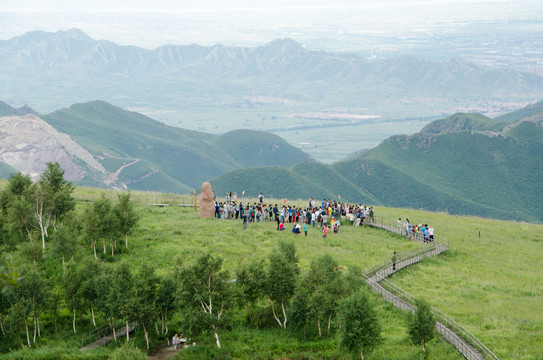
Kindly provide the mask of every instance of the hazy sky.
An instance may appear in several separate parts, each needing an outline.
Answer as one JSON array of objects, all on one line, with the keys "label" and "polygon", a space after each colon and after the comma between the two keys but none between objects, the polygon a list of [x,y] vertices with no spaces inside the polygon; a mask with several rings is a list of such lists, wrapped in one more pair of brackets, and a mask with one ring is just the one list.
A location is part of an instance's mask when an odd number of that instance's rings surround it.
[{"label": "hazy sky", "polygon": [[339,50],[356,48],[355,38],[367,34],[397,35],[402,33],[431,31],[446,32],[462,31],[463,26],[471,24],[498,24],[503,27],[510,26],[519,20],[543,18],[543,1],[539,0],[335,0],[276,0],[272,1],[244,0],[94,0],[90,1],[72,0],[0,0],[0,39],[7,39],[32,30],[54,31],[78,27],[95,38],[111,40],[121,44],[129,44],[147,47],[156,47],[166,43],[181,44],[197,43],[207,45],[219,43],[227,45],[259,45],[279,37],[290,37],[302,42],[306,41],[318,47],[320,39],[324,48],[332,46],[334,40]]}]

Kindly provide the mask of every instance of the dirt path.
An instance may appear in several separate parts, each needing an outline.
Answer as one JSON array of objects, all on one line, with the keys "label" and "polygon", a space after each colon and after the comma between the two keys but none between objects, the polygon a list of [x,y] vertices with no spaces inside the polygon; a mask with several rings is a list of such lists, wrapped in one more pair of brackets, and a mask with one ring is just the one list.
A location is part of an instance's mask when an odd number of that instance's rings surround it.
[{"label": "dirt path", "polygon": [[148,359],[151,360],[163,360],[172,359],[176,356],[177,352],[173,348],[173,346],[167,346],[166,344],[162,344],[158,346],[156,350],[148,355]]}]

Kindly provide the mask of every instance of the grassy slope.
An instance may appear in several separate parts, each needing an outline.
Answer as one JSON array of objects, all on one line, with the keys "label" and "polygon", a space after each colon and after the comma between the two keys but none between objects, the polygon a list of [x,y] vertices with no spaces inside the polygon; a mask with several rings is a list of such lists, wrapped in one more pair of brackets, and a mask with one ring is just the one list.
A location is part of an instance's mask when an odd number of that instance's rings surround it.
[{"label": "grassy slope", "polygon": [[298,148],[291,146],[279,136],[264,132],[247,130],[235,130],[227,133],[221,136],[217,139],[217,146],[223,152],[225,152],[239,163],[239,167],[256,167],[265,164],[276,164],[288,167],[302,161],[311,161],[312,159],[309,155]]},{"label": "grassy slope", "polygon": [[[450,240],[451,250],[436,258],[428,259],[395,275],[392,280],[413,295],[424,297],[436,308],[443,311],[469,330],[501,358],[518,359],[536,359],[543,350],[543,288],[541,282],[543,226],[539,225],[433,213],[418,210],[377,207],[376,214],[385,218],[407,217],[414,223],[428,223],[434,226],[437,234]],[[199,219],[192,209],[176,207],[158,208],[144,206],[150,199],[173,204],[190,202],[189,196],[175,198],[171,195],[132,191],[132,198],[141,203],[137,208],[142,218],[140,227],[130,239],[130,249],[121,256],[134,265],[146,262],[158,266],[157,272],[165,274],[173,270],[176,261],[189,262],[199,254],[208,251],[223,257],[225,267],[232,272],[240,264],[255,256],[267,256],[278,239],[295,240],[302,269],[306,269],[312,258],[323,253],[330,253],[346,268],[354,266],[365,268],[389,256],[393,250],[404,251],[418,245],[379,230],[344,226],[341,233],[323,241],[318,232],[311,228],[308,237],[296,237],[288,231],[277,233],[274,223],[253,224],[241,232],[241,222]],[[285,356],[295,359],[294,354],[334,354],[338,340],[325,340],[310,344],[297,343],[290,334],[275,330],[258,331],[236,328],[223,334],[223,344],[230,353],[249,360],[253,354],[268,354],[262,358]],[[407,342],[403,314],[380,302],[379,309],[384,331],[384,343],[367,359],[416,359],[418,352]],[[433,342],[431,359],[460,359],[459,355],[439,342]],[[75,197],[81,199],[98,198],[101,190],[77,187]],[[203,337],[196,340],[203,346],[213,352],[212,338]],[[207,358],[187,351],[185,359]],[[64,317],[69,331],[70,313]],[[115,199],[115,193],[106,192],[107,196]],[[345,355],[334,358],[348,359]],[[375,296],[374,301],[381,301]]]},{"label": "grassy slope", "polygon": [[[539,155],[543,148],[541,127],[532,123],[522,123],[512,128],[505,136],[492,136],[464,131],[442,135],[416,134],[412,136],[397,136],[389,138],[376,148],[365,153],[357,159],[334,164],[333,167],[359,186],[368,186],[377,199],[382,203],[395,206],[412,206],[463,214],[474,214],[499,218],[534,221],[543,221],[543,210],[540,205],[542,198],[541,185],[538,179],[543,176],[543,169],[539,161]],[[398,196],[391,198],[390,193]]]},{"label": "grassy slope", "polygon": [[377,208],[377,214],[406,217],[415,222],[427,222],[437,228],[437,233],[449,239],[451,250],[440,257],[427,260],[394,276],[394,282],[410,293],[430,300],[433,306],[445,312],[473,333],[500,358],[519,359],[538,359],[543,349],[543,314],[540,309],[543,308],[543,287],[540,280],[540,270],[543,266],[542,248],[543,240],[543,226],[524,223],[491,220],[472,217],[451,216],[414,210]]}]

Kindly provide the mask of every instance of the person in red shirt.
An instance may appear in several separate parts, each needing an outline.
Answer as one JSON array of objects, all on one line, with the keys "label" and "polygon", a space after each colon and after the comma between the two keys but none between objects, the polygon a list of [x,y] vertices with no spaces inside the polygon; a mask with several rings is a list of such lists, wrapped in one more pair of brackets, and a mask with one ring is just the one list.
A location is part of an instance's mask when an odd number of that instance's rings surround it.
[{"label": "person in red shirt", "polygon": [[326,225],[324,229],[323,230],[323,238],[326,238],[328,233],[330,230],[330,228]]}]

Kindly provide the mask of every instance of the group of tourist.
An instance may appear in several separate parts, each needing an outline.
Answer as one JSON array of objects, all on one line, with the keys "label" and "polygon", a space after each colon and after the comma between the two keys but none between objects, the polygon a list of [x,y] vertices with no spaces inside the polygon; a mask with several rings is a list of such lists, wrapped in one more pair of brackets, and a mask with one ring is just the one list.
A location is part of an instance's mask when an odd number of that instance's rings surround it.
[{"label": "group of tourist", "polygon": [[[247,229],[247,224],[252,223],[272,221],[276,222],[278,231],[286,230],[286,223],[293,224],[292,233],[300,235],[303,231],[306,237],[310,226],[318,228],[326,239],[328,232],[339,233],[341,223],[340,218],[346,218],[356,227],[366,223],[372,224],[375,220],[375,211],[373,207],[359,204],[349,204],[327,199],[317,202],[314,198],[310,198],[305,208],[289,205],[285,199],[283,205],[264,203],[264,197],[262,193],[258,196],[258,201],[251,204],[237,201],[237,195],[229,192],[226,197],[226,202],[215,202],[215,218],[220,219],[241,219],[243,223],[243,229]],[[434,229],[426,224],[413,225],[407,218],[404,224],[400,218],[398,222],[399,229],[405,229],[405,235],[427,242],[433,241]]]},{"label": "group of tourist", "polygon": [[432,242],[434,239],[434,231],[433,227],[432,227],[427,224],[420,224],[416,225],[411,223],[407,217],[404,224],[400,217],[398,220],[398,228],[401,229],[403,228],[406,236],[409,236],[417,240],[427,242]]}]

